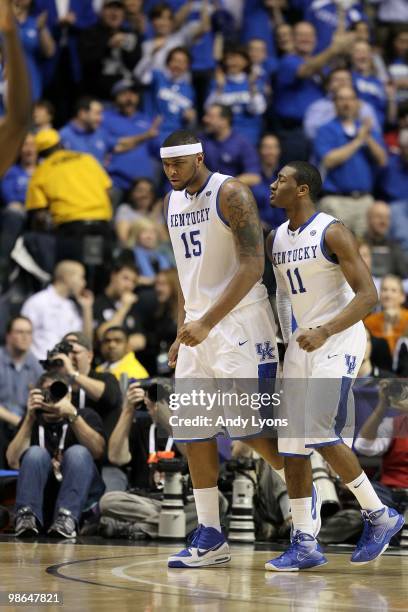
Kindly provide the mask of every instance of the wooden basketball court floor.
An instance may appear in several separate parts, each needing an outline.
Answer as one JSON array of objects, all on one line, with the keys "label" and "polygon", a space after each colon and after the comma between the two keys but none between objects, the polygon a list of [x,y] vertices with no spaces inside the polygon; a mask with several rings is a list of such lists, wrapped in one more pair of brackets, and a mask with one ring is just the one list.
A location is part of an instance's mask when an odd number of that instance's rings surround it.
[{"label": "wooden basketball court floor", "polygon": [[[226,566],[193,570],[171,570],[166,567],[166,558],[170,552],[179,549],[180,545],[158,544],[142,545],[117,541],[112,544],[98,538],[81,538],[78,542],[41,540],[35,541],[22,541],[10,536],[2,536],[0,543],[0,610],[21,609],[90,612],[149,612],[173,610],[180,612],[251,612],[280,611],[323,612],[341,610],[390,612],[396,610],[408,610],[408,552],[392,550],[372,564],[358,568],[351,566],[349,560],[351,548],[341,548],[338,553],[327,552],[329,563],[317,571],[311,570],[298,573],[277,573],[264,571],[264,562],[276,555],[270,545],[255,548],[251,545],[232,545],[232,562]],[[64,603],[44,606],[38,604],[6,605],[7,594],[16,592],[57,593]]]}]

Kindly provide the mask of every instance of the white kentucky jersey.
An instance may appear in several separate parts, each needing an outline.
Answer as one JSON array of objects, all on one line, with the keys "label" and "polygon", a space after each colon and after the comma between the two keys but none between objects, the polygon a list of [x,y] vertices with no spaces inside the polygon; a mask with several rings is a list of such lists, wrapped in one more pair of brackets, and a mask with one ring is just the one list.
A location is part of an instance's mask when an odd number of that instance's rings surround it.
[{"label": "white kentucky jersey", "polygon": [[298,327],[307,328],[312,328],[326,323],[341,311],[353,298],[355,294],[347,282],[335,256],[329,254],[325,245],[325,234],[328,227],[338,220],[327,214],[318,211],[303,225],[295,231],[290,230],[288,221],[277,228],[272,246],[272,261],[275,268],[285,282],[292,305],[293,313]]},{"label": "white kentucky jersey", "polygon": [[[206,312],[222,294],[238,270],[239,262],[232,232],[222,215],[219,203],[219,192],[222,185],[230,176],[213,172],[199,191],[191,197],[186,191],[172,191],[168,200],[167,222],[176,262],[180,283],[184,298],[186,315],[189,320],[197,320]],[[267,298],[266,289],[259,280],[235,308],[239,308]]]}]

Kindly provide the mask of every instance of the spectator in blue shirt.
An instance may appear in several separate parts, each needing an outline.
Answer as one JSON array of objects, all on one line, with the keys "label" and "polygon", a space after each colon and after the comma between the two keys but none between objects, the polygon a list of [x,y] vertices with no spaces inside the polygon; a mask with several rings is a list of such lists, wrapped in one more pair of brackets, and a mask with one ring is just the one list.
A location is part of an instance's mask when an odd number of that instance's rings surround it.
[{"label": "spectator in blue shirt", "polygon": [[386,166],[386,155],[381,134],[373,130],[370,120],[360,121],[358,117],[358,99],[355,91],[351,88],[343,87],[336,92],[335,101],[337,117],[319,129],[314,145],[316,159],[324,169],[326,174],[323,186],[326,196],[321,201],[320,205],[322,210],[342,220],[356,235],[361,236],[367,231],[367,212],[373,201],[372,193],[376,175],[380,167]]},{"label": "spectator in blue shirt", "polygon": [[245,49],[238,47],[232,47],[225,51],[221,65],[216,71],[215,79],[211,87],[211,92],[206,102],[206,106],[216,103],[231,107],[233,115],[233,128],[254,145],[258,143],[262,128],[263,115],[266,109],[266,100],[262,83],[251,70],[251,61]]},{"label": "spectator in blue shirt", "polygon": [[385,57],[388,70],[393,83],[397,89],[396,98],[398,104],[402,103],[408,100],[408,25],[396,27],[390,30],[387,43],[385,49]]},{"label": "spectator in blue shirt", "polygon": [[279,140],[274,134],[265,134],[260,141],[259,150],[261,169],[261,182],[251,188],[258,206],[260,217],[267,230],[276,228],[286,220],[286,214],[283,208],[272,208],[270,202],[270,184],[276,180],[278,171],[281,166],[280,161],[281,149]]},{"label": "spectator in blue shirt", "polygon": [[1,193],[4,206],[2,213],[0,239],[0,257],[6,262],[14,245],[17,238],[21,233],[24,227],[26,216],[25,200],[28,183],[36,167],[37,161],[37,153],[33,134],[28,134],[22,146],[19,160],[5,174],[1,183]]},{"label": "spectator in blue shirt", "polygon": [[232,113],[229,107],[218,104],[213,104],[207,108],[203,121],[206,133],[201,138],[203,145],[207,167],[212,171],[227,174],[235,177],[250,187],[260,182],[260,170],[258,154],[255,148],[237,132],[232,129]]},{"label": "spectator in blue shirt", "polygon": [[162,120],[160,127],[159,143],[163,142],[169,134],[176,130],[192,126],[196,118],[196,113],[194,109],[195,95],[191,82],[191,57],[186,47],[176,47],[169,52],[166,62],[166,69],[162,71],[155,70],[152,74],[151,92],[154,103],[153,114],[161,116]]},{"label": "spectator in blue shirt", "polygon": [[351,58],[352,62],[352,67],[353,85],[359,97],[372,105],[377,113],[378,120],[381,126],[385,124],[387,108],[387,94],[384,84],[375,74],[372,51],[371,47],[367,42],[361,41],[357,41],[353,46]]},{"label": "spectator in blue shirt", "polygon": [[25,53],[31,80],[32,92],[33,100],[36,101],[41,97],[43,89],[43,76],[41,70],[41,60],[44,58],[50,58],[55,54],[56,48],[55,42],[50,33],[46,25],[47,19],[47,13],[43,12],[36,17],[32,16],[32,0],[20,0],[13,3],[14,13],[19,26],[20,35]]},{"label": "spectator in blue shirt", "polygon": [[255,78],[261,92],[263,92],[268,102],[270,101],[272,90],[271,84],[272,82],[272,78],[277,69],[278,63],[276,59],[267,56],[267,47],[264,40],[255,38],[250,40],[247,45],[248,53],[251,63],[251,71]]},{"label": "spectator in blue shirt", "polygon": [[5,451],[9,443],[14,436],[17,427],[26,412],[26,407],[30,386],[34,385],[43,370],[38,361],[30,351],[32,343],[32,322],[27,318],[20,315],[11,319],[7,325],[5,346],[0,348],[0,467],[5,469]]},{"label": "spectator in blue shirt", "polygon": [[76,110],[75,117],[66,125],[60,131],[61,141],[65,149],[83,152],[92,154],[103,166],[107,160],[107,156],[113,149],[116,143],[116,139],[111,137],[109,133],[102,127],[103,113],[103,105],[97,100],[91,97],[84,97],[79,99],[76,105]]},{"label": "spectator in blue shirt", "polygon": [[123,191],[127,191],[136,179],[142,177],[153,178],[155,169],[154,161],[149,148],[149,142],[158,136],[158,122],[152,122],[150,118],[138,110],[140,98],[140,87],[135,81],[119,81],[113,88],[112,93],[114,100],[114,107],[105,111],[102,125],[112,140],[130,137],[133,148],[121,152],[120,147],[116,147],[116,151],[112,156],[107,168],[117,191],[117,197],[116,202],[120,201]]},{"label": "spectator in blue shirt", "polygon": [[277,3],[272,0],[245,0],[243,16],[242,21],[243,25],[241,37],[242,42],[246,43],[253,38],[259,38],[264,40],[267,46],[268,57],[276,57],[276,52],[274,36],[274,27],[276,23],[274,12],[274,6]]},{"label": "spectator in blue shirt", "polygon": [[[323,98],[312,103],[308,108],[304,117],[303,128],[306,135],[310,141],[314,140],[317,132],[320,127],[335,118],[336,114],[335,104],[333,99],[338,89],[345,87],[352,87],[352,79],[351,72],[344,68],[334,68],[327,77],[326,85],[327,95]],[[372,106],[363,100],[359,100],[359,117],[361,120],[368,118],[372,121],[373,127],[376,131],[381,131],[376,112]]]},{"label": "spectator in blue shirt", "polygon": [[385,168],[380,180],[381,190],[387,201],[391,202],[391,237],[399,243],[408,254],[408,127],[400,130],[399,135],[399,139],[400,153],[394,153],[389,156],[388,166]]},{"label": "spectator in blue shirt", "polygon": [[327,48],[331,44],[333,36],[343,20],[347,29],[355,23],[361,21],[364,16],[363,9],[360,2],[349,2],[346,9],[342,8],[339,2],[328,0],[318,0],[320,1],[309,2],[304,14],[304,20],[312,23],[315,28],[317,37],[317,44],[316,51],[319,52]]}]

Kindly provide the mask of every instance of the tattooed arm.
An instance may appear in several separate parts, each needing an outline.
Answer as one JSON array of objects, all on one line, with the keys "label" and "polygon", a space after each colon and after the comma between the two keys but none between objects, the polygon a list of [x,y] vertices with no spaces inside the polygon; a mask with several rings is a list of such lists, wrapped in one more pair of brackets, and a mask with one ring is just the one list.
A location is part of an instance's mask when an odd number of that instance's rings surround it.
[{"label": "tattooed arm", "polygon": [[188,323],[180,328],[178,336],[180,342],[190,346],[195,346],[204,340],[213,327],[227,315],[246,295],[257,281],[261,279],[264,269],[264,250],[263,235],[256,203],[250,190],[237,180],[233,179],[224,183],[220,192],[220,204],[222,214],[229,224],[234,238],[236,251],[239,261],[239,265],[235,274],[220,297],[199,321]]}]

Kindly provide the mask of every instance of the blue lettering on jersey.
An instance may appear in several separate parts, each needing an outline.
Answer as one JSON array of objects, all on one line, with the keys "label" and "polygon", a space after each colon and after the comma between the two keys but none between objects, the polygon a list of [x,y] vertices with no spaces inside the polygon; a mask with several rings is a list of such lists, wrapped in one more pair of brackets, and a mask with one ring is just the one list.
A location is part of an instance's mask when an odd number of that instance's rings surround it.
[{"label": "blue lettering on jersey", "polygon": [[356,356],[353,356],[349,354],[345,354],[345,358],[347,369],[347,374],[352,376],[356,367]]},{"label": "blue lettering on jersey", "polygon": [[263,343],[256,343],[255,346],[257,354],[260,356],[260,361],[265,361],[268,359],[272,360],[275,359],[274,348],[273,346],[272,346],[270,341],[267,341]]},{"label": "blue lettering on jersey", "polygon": [[182,227],[199,224],[204,222],[209,221],[209,215],[210,207],[199,210],[185,213],[175,213],[170,215],[170,227]]},{"label": "blue lettering on jersey", "polygon": [[273,253],[273,265],[277,266],[277,265],[310,259],[317,259],[317,253],[318,245],[314,245],[312,246],[308,246],[286,251],[282,251]]}]

